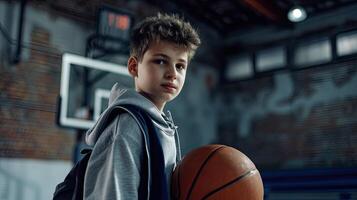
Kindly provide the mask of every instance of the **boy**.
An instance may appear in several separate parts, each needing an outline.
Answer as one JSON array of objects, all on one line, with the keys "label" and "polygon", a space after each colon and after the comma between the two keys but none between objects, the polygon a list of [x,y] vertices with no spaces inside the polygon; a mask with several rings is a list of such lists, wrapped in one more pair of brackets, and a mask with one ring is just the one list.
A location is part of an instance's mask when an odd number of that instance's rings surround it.
[{"label": "boy", "polygon": [[[135,85],[135,90],[129,90],[119,89],[117,85],[113,86],[107,110],[101,116],[94,127],[86,133],[86,142],[94,147],[86,172],[84,186],[84,199],[108,200],[112,199],[121,200],[150,199],[169,199],[170,177],[175,165],[181,158],[177,131],[169,112],[166,114],[162,113],[166,103],[172,100],[180,93],[184,83],[188,64],[200,42],[199,36],[189,23],[185,22],[175,15],[159,15],[147,18],[136,26],[133,30],[131,41],[131,50],[127,65],[129,72],[134,79]],[[113,118],[109,114],[113,107],[127,104],[134,105],[147,112],[155,128],[163,153],[163,170],[165,184],[154,190],[157,186],[158,178],[157,168],[150,164],[158,156],[150,154],[149,145],[143,134],[142,128],[130,113],[126,112],[117,113]]]}]

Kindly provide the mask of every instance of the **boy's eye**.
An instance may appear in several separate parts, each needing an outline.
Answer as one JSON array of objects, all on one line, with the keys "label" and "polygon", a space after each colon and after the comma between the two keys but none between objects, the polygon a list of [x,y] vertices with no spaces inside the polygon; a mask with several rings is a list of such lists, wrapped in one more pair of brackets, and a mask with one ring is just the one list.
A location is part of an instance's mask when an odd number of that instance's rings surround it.
[{"label": "boy's eye", "polygon": [[166,63],[167,62],[163,59],[157,59],[153,61],[155,62],[153,63],[160,65],[162,65]]},{"label": "boy's eye", "polygon": [[176,65],[177,69],[182,70],[186,68],[187,67],[183,64],[178,64]]}]

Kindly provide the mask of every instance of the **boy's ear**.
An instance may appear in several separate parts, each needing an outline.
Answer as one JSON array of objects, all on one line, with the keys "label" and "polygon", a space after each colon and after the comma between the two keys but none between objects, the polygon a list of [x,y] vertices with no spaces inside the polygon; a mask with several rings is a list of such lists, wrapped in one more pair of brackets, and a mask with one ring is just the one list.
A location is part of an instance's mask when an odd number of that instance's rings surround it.
[{"label": "boy's ear", "polygon": [[136,57],[132,56],[128,59],[127,67],[128,65],[128,70],[129,74],[130,74],[134,77],[136,77],[138,74],[138,61]]}]

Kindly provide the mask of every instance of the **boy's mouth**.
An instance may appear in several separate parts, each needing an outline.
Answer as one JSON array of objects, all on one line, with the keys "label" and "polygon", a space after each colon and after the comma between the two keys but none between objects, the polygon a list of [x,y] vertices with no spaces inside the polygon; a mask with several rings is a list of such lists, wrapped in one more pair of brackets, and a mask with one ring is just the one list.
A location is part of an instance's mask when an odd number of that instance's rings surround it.
[{"label": "boy's mouth", "polygon": [[162,84],[160,85],[166,89],[171,92],[172,90],[172,92],[178,88],[173,84],[169,83],[164,83],[166,84]]}]

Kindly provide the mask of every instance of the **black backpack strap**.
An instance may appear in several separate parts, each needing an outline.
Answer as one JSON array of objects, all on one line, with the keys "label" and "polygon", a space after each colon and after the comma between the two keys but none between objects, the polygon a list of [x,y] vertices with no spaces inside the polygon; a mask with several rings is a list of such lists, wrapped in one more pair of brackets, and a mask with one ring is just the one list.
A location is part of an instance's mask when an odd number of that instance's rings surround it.
[{"label": "black backpack strap", "polygon": [[83,198],[83,186],[85,174],[87,166],[90,156],[92,152],[92,149],[84,149],[81,153],[85,154],[83,158],[79,160],[69,173],[65,178],[64,181],[56,186],[55,192],[53,196],[53,200],[82,200]]},{"label": "black backpack strap", "polygon": [[82,184],[76,184],[75,192],[74,195],[76,200],[78,199],[82,200],[83,199],[84,187],[84,183],[85,173],[87,168],[88,162],[92,152],[92,149],[84,149],[80,152],[83,154],[85,154],[82,160],[83,161],[79,163],[79,172],[76,181],[77,182]]},{"label": "black backpack strap", "polygon": [[[168,200],[168,186],[166,178],[164,156],[162,146],[158,136],[157,131],[148,113],[137,107],[130,105],[123,105],[123,107],[127,109],[134,114],[139,122],[147,135],[149,139],[148,143],[151,160],[150,165],[151,170],[151,174],[150,195],[150,200]],[[146,175],[146,181],[143,182],[148,182]],[[142,199],[148,199],[144,197],[143,197]],[[145,171],[147,170],[142,170]]]}]

